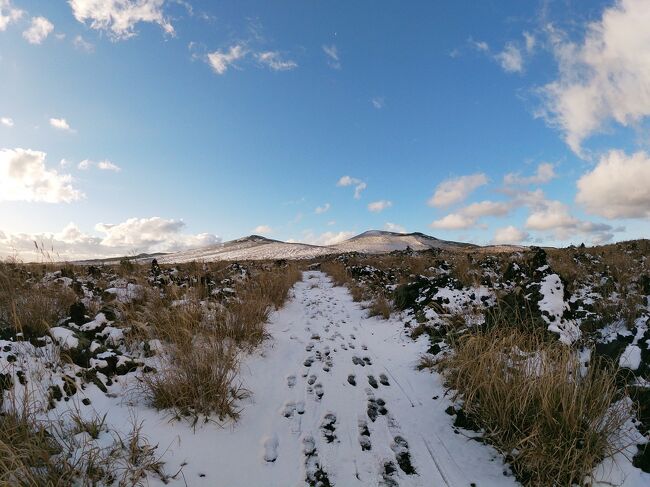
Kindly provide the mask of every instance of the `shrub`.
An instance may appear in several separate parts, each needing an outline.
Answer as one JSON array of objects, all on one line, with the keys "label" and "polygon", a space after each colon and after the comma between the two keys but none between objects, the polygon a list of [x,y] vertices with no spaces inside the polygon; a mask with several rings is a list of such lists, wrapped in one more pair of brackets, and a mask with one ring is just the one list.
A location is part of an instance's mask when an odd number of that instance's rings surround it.
[{"label": "shrub", "polygon": [[618,449],[617,433],[629,416],[630,412],[624,401],[617,402],[616,371],[613,367],[590,367],[584,372],[575,351],[556,341],[550,342],[541,337],[515,329],[494,328],[465,335],[454,344],[455,352],[441,361],[439,365],[450,387],[463,401],[464,412],[485,431],[486,438],[510,459],[517,477],[529,485],[570,485],[581,482],[603,458],[613,455]]}]

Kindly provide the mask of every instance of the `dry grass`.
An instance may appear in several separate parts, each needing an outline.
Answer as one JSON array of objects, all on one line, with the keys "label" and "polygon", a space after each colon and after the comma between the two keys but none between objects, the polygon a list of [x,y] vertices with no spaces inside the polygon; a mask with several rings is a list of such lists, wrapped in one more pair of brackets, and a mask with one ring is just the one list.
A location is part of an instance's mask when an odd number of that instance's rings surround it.
[{"label": "dry grass", "polygon": [[75,293],[67,288],[56,284],[48,285],[36,285],[31,282],[27,282],[25,267],[20,267],[0,262],[0,329],[8,327],[17,333],[22,333],[26,338],[39,337],[45,335],[50,326],[55,326],[59,319],[66,316],[70,305],[76,301]]},{"label": "dry grass", "polygon": [[298,267],[291,265],[283,268],[274,267],[258,269],[255,275],[237,285],[236,299],[216,308],[203,305],[195,297],[189,297],[181,305],[171,306],[168,298],[154,294],[140,313],[138,321],[145,324],[138,327],[152,337],[159,338],[166,344],[167,352],[157,373],[144,375],[143,380],[144,389],[156,408],[173,410],[179,416],[192,418],[196,422],[200,416],[216,415],[221,420],[238,418],[236,403],[245,393],[237,382],[237,375],[239,363],[239,350],[254,348],[266,337],[265,324],[272,309],[281,306],[287,298],[290,288],[302,277]]},{"label": "dry grass", "polygon": [[346,285],[350,282],[352,278],[348,274],[345,266],[343,263],[335,261],[329,261],[321,263],[321,270],[330,276],[333,282],[337,286],[342,286]]},{"label": "dry grass", "polygon": [[217,340],[201,337],[190,344],[179,347],[170,353],[169,361],[156,373],[144,375],[142,380],[146,393],[151,399],[153,406],[159,409],[171,409],[180,417],[191,417],[195,423],[200,416],[208,417],[214,414],[221,420],[239,418],[236,403],[244,394],[237,380],[239,360],[236,348]]},{"label": "dry grass", "polygon": [[390,316],[392,311],[392,306],[390,302],[382,295],[373,298],[368,309],[369,311],[369,316],[379,316],[387,320]]},{"label": "dry grass", "polygon": [[442,360],[439,365],[450,387],[463,399],[465,412],[483,429],[488,440],[509,458],[518,477],[528,485],[570,485],[581,482],[603,458],[613,455],[617,450],[616,435],[631,412],[625,406],[619,406],[614,367],[591,367],[582,375],[579,361],[574,351],[558,342],[548,342],[544,338],[518,330],[495,327],[487,331],[480,331],[463,336],[454,345],[455,353]]}]

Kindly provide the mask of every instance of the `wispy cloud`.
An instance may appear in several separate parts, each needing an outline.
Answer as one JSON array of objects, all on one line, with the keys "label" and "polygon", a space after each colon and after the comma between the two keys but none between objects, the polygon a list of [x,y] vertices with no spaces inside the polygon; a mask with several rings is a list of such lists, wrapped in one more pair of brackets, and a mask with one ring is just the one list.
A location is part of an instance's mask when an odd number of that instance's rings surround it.
[{"label": "wispy cloud", "polygon": [[10,24],[15,22],[19,20],[23,15],[24,11],[18,8],[14,7],[11,0],[0,0],[0,32],[4,31]]},{"label": "wispy cloud", "polygon": [[259,63],[268,66],[271,70],[276,71],[285,71],[294,69],[298,67],[298,65],[295,61],[291,60],[284,60],[278,51],[268,51],[264,52],[261,52],[254,54]]},{"label": "wispy cloud", "polygon": [[105,171],[119,172],[123,169],[109,160],[104,160],[97,162],[87,159],[80,161],[77,167],[81,170],[86,170],[92,167],[96,167],[100,170]]},{"label": "wispy cloud", "polygon": [[222,75],[237,61],[243,58],[248,53],[243,44],[235,44],[226,51],[218,50],[207,54],[207,59],[210,66],[211,66],[215,73]]},{"label": "wispy cloud", "polygon": [[330,203],[325,203],[325,204],[316,208],[315,208],[314,212],[317,214],[322,214],[328,212],[331,207]]},{"label": "wispy cloud", "polygon": [[81,35],[77,35],[72,41],[73,45],[76,49],[90,53],[94,52],[95,46],[91,43],[85,40]]},{"label": "wispy cloud", "polygon": [[546,183],[557,177],[555,170],[555,165],[552,163],[542,163],[538,165],[535,175],[524,177],[517,173],[509,173],[504,176],[503,182],[507,185],[519,185],[542,184]]},{"label": "wispy cloud", "polygon": [[270,226],[266,225],[259,225],[253,229],[253,233],[258,234],[269,235],[273,233],[273,229]]},{"label": "wispy cloud", "polygon": [[385,100],[384,97],[375,97],[371,99],[371,102],[374,107],[375,108],[379,110],[383,108],[385,104]]},{"label": "wispy cloud", "polygon": [[339,55],[338,50],[336,45],[332,44],[333,45],[323,45],[322,48],[326,56],[328,65],[334,69],[341,69],[341,64]]},{"label": "wispy cloud", "polygon": [[14,126],[14,122],[12,118],[8,117],[0,117],[0,125],[10,128]]}]

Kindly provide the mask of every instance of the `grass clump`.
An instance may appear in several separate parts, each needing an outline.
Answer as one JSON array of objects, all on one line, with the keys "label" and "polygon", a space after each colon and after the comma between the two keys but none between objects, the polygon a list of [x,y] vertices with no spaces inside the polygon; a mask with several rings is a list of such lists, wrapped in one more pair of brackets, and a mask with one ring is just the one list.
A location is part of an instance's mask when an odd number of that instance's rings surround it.
[{"label": "grass clump", "polygon": [[391,303],[382,295],[379,295],[372,300],[370,305],[368,309],[370,317],[375,316],[379,316],[384,319],[388,319],[391,315],[392,309]]},{"label": "grass clump", "polygon": [[505,329],[497,327],[464,335],[454,343],[455,352],[438,363],[449,385],[463,401],[464,412],[480,427],[484,429],[486,438],[509,459],[518,478],[528,485],[565,485],[580,484],[599,462],[620,450],[617,435],[630,413],[616,388],[616,370],[612,367],[590,367],[583,371],[575,351],[555,341],[516,329]]}]

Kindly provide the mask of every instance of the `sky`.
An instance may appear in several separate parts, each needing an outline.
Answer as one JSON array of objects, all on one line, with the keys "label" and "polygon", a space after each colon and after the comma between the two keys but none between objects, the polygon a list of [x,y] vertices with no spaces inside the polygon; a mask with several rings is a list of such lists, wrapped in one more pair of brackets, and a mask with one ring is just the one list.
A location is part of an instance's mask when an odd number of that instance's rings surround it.
[{"label": "sky", "polygon": [[63,258],[80,258],[178,250],[213,244],[255,233],[282,240],[328,245],[370,229],[425,233],[441,238],[482,244],[501,243],[562,246],[583,243],[593,245],[650,236],[650,3],[646,0],[590,1],[340,1],[56,0],[0,0],[0,256],[33,257],[35,241]]}]

